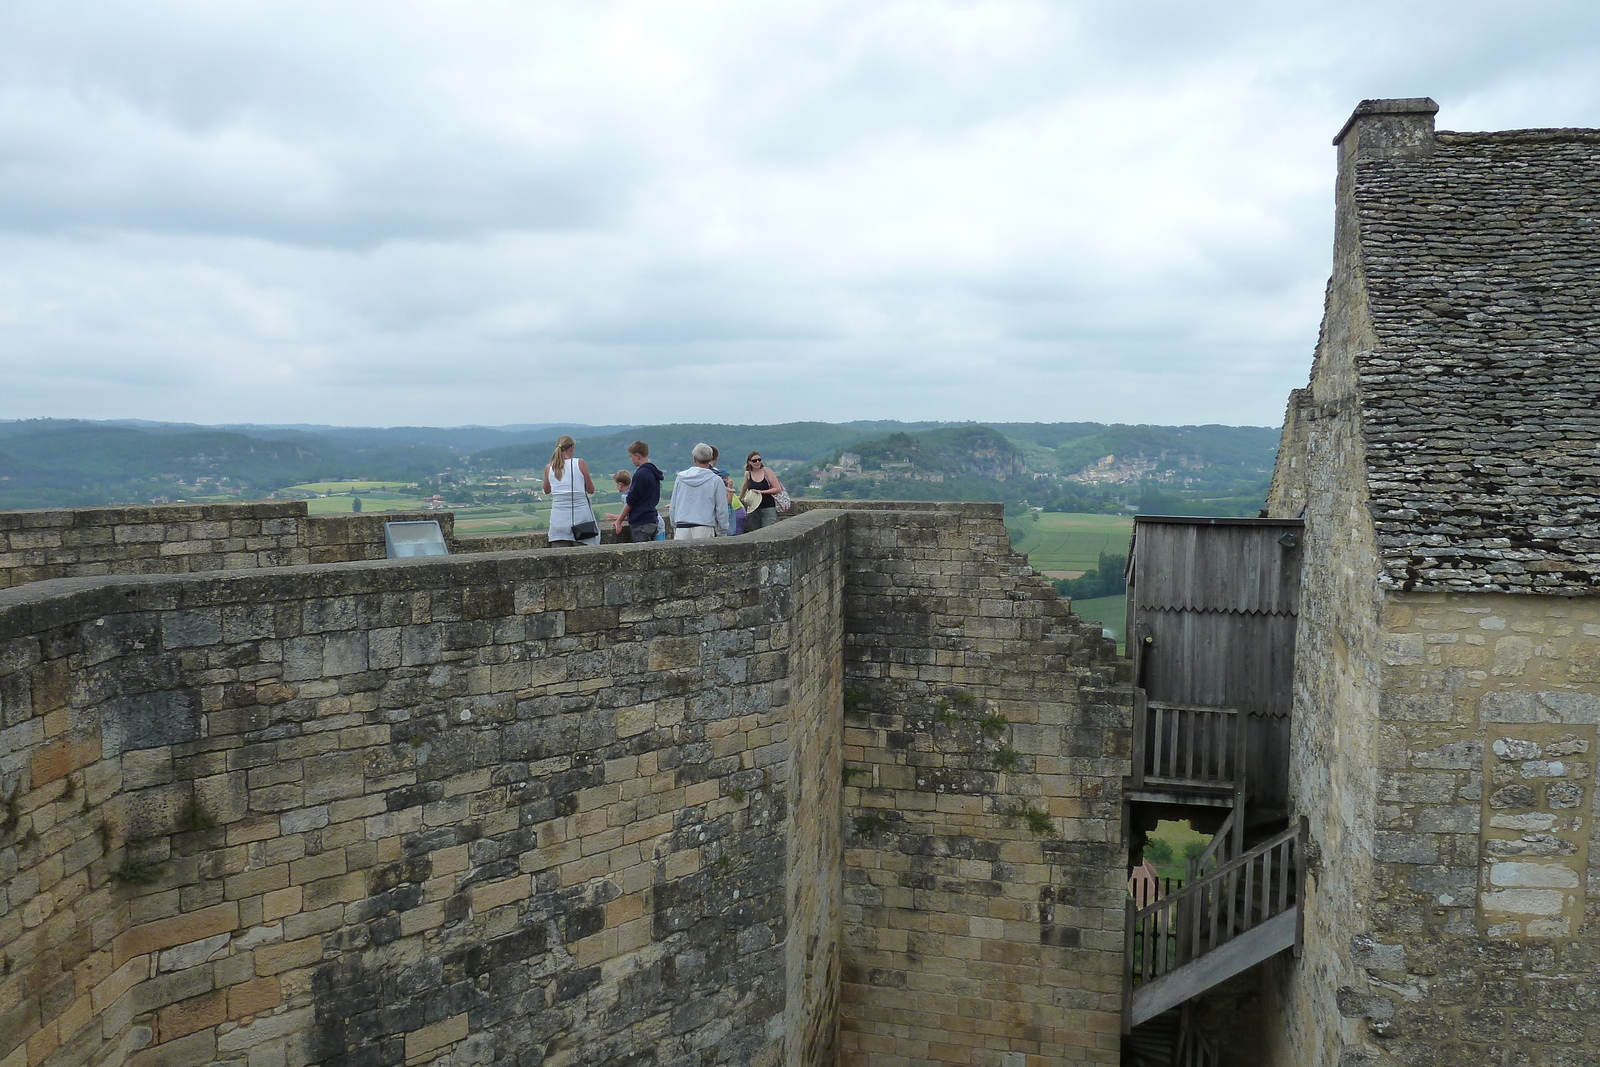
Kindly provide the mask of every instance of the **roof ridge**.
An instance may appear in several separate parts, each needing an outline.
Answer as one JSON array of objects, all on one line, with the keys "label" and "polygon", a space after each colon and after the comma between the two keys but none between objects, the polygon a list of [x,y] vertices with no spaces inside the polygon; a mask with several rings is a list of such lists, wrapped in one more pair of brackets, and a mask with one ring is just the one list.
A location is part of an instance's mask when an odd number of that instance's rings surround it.
[{"label": "roof ridge", "polygon": [[1534,128],[1500,131],[1437,131],[1434,136],[1437,142],[1443,144],[1458,144],[1482,142],[1495,143],[1541,143],[1561,141],[1588,142],[1600,142],[1600,129],[1569,127],[1555,128]]}]

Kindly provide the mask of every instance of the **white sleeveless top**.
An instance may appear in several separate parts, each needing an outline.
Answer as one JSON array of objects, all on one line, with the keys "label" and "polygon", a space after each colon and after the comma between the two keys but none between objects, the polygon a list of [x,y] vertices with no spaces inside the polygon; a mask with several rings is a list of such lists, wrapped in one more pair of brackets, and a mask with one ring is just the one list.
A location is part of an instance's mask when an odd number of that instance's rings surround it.
[{"label": "white sleeveless top", "polygon": [[[561,478],[556,476],[552,466],[547,465],[546,474],[550,481],[552,508],[547,535],[549,541],[576,540],[572,533],[572,525],[594,518],[594,513],[585,493],[582,475],[577,458],[567,461]],[[599,542],[598,534],[591,538],[584,539],[584,543],[592,544]]]}]

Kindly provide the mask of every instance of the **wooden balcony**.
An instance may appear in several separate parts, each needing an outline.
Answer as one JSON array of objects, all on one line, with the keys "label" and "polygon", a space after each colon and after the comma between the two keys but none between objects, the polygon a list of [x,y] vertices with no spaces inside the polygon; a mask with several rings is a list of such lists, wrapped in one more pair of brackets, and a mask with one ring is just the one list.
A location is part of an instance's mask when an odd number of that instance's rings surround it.
[{"label": "wooden balcony", "polygon": [[1233,707],[1178,704],[1145,700],[1143,690],[1136,690],[1133,729],[1134,744],[1133,771],[1130,799],[1229,806],[1243,790],[1246,761],[1246,730],[1244,717]]}]

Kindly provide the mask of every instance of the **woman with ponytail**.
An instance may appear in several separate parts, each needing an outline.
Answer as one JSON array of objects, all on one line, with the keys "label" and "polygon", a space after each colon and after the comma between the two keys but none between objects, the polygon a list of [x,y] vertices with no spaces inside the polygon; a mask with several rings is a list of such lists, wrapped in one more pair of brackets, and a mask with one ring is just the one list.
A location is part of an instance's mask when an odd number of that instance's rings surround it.
[{"label": "woman with ponytail", "polygon": [[544,470],[543,490],[550,497],[552,506],[547,535],[548,545],[569,547],[580,543],[590,545],[599,544],[600,536],[588,495],[594,493],[594,484],[585,462],[573,455],[576,443],[570,435],[558,437],[550,462]]}]

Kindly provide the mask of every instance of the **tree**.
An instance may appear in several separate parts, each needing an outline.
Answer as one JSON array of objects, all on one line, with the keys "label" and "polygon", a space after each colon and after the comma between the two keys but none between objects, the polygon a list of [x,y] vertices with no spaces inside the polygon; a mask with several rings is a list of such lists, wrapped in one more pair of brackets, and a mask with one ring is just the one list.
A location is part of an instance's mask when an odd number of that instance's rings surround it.
[{"label": "tree", "polygon": [[362,513],[362,500],[357,496],[353,496],[352,505],[352,513]]},{"label": "tree", "polygon": [[1174,857],[1174,850],[1170,843],[1162,839],[1151,837],[1146,839],[1143,849],[1143,858],[1158,866],[1167,866],[1172,864]]},{"label": "tree", "polygon": [[1126,555],[1101,552],[1098,556],[1097,567],[1086,572],[1078,578],[1057,580],[1056,585],[1059,595],[1081,600],[1087,600],[1126,594]]}]

